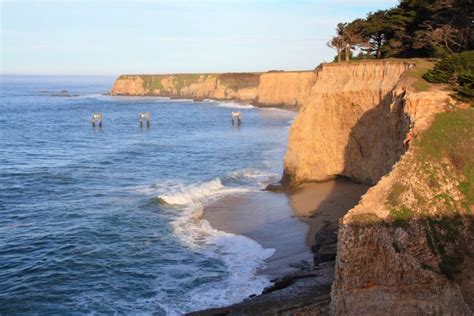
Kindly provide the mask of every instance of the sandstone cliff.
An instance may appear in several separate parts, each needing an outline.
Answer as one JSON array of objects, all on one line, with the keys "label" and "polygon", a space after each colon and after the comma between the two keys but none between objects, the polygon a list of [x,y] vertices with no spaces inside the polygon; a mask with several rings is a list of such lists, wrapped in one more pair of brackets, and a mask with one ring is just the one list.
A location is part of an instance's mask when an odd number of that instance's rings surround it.
[{"label": "sandstone cliff", "polygon": [[[471,315],[474,308],[474,278],[470,275],[474,264],[474,228],[472,214],[474,210],[474,139],[473,109],[458,110],[448,91],[436,87],[422,93],[412,88],[414,79],[409,75],[416,63],[401,61],[383,61],[337,65],[324,65],[317,75],[316,82],[290,131],[283,184],[290,188],[306,181],[323,181],[336,176],[345,176],[359,182],[375,184],[355,207],[340,221],[335,278],[331,296],[331,312],[336,315],[412,315],[429,314]],[[402,144],[409,129],[416,136],[407,152]]]},{"label": "sandstone cliff", "polygon": [[409,127],[409,122],[405,120],[397,109],[389,106],[392,101],[391,91],[399,81],[402,74],[414,64],[401,61],[364,62],[345,65],[333,64],[324,65],[318,75],[307,102],[303,106],[290,131],[288,149],[285,159],[284,185],[290,186],[309,181],[324,181],[339,175],[345,176],[369,184],[377,182],[381,176],[387,173],[403,152],[402,141]]},{"label": "sandstone cliff", "polygon": [[235,73],[213,74],[184,74],[162,75],[122,75],[116,80],[110,95],[135,96],[161,96],[179,98],[227,100],[234,100],[248,102],[261,106],[300,107],[308,96],[316,78],[316,73],[312,71],[290,72],[282,72],[276,71],[265,73]]},{"label": "sandstone cliff", "polygon": [[[422,314],[443,315],[472,315],[474,291],[472,272],[474,247],[473,238],[472,199],[468,195],[466,187],[471,185],[465,171],[469,158],[463,150],[473,154],[474,142],[471,137],[474,132],[472,121],[474,117],[472,109],[465,113],[444,113],[455,125],[456,115],[466,115],[460,129],[454,132],[462,138],[451,153],[432,154],[432,146],[444,148],[449,147],[449,142],[456,143],[456,138],[448,134],[453,125],[439,126],[438,119],[433,127],[424,132],[423,122],[429,124],[433,113],[449,110],[450,102],[447,92],[434,92],[429,95],[407,95],[402,109],[406,115],[415,121],[415,128],[418,138],[389,174],[381,179],[344,218],[340,226],[336,266],[336,279],[333,285],[332,300],[333,313],[337,315],[357,315],[367,312],[374,315],[391,314],[418,315]],[[441,144],[437,144],[430,133],[442,138]],[[421,119],[417,125],[416,117]]]}]

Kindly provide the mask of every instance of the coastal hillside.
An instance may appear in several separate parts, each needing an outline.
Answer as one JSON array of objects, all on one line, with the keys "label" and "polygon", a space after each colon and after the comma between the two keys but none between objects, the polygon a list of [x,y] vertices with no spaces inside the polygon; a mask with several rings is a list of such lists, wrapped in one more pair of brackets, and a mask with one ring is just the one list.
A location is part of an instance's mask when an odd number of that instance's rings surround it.
[{"label": "coastal hillside", "polygon": [[115,82],[110,94],[124,96],[159,96],[177,98],[188,98],[198,100],[208,99],[223,100],[231,100],[247,102],[260,106],[299,108],[304,102],[316,80],[316,73],[312,71],[287,72],[279,71],[272,71],[265,73],[233,73],[211,74],[175,74],[153,75],[121,75]]}]

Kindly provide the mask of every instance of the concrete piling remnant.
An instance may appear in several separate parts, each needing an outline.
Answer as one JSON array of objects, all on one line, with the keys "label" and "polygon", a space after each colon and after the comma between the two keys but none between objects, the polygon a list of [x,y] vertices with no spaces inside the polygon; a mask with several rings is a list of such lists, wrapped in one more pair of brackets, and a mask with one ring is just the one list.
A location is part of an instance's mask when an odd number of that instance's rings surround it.
[{"label": "concrete piling remnant", "polygon": [[139,115],[140,123],[140,127],[143,127],[143,119],[147,120],[146,121],[147,128],[148,127],[150,127],[150,116],[149,112],[140,112]]},{"label": "concrete piling remnant", "polygon": [[92,113],[92,126],[94,127],[96,126],[96,122],[98,122],[99,127],[102,127],[102,123],[103,119],[102,113]]},{"label": "concrete piling remnant", "polygon": [[233,112],[232,110],[231,114],[232,124],[233,126],[236,118],[239,126],[240,124],[241,126],[241,112]]}]

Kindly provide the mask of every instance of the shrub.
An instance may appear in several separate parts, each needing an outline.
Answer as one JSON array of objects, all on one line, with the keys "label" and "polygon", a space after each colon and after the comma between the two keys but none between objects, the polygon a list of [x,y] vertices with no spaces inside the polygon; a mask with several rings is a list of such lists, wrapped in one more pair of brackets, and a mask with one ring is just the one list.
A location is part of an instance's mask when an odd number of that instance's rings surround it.
[{"label": "shrub", "polygon": [[446,83],[450,85],[456,93],[455,96],[464,101],[468,101],[472,103],[474,96],[474,52],[473,50],[451,55],[442,59],[436,64],[434,68],[426,73],[423,78],[432,83]]}]

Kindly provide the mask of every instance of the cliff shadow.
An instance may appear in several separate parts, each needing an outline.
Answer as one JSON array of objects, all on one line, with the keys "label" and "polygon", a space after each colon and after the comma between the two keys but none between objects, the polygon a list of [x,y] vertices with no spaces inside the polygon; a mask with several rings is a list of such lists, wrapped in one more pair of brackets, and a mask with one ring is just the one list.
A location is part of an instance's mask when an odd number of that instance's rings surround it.
[{"label": "cliff shadow", "polygon": [[367,184],[374,185],[379,181],[381,177],[390,172],[394,164],[398,161],[405,152],[403,141],[410,128],[410,119],[404,114],[404,103],[403,96],[395,98],[389,92],[378,105],[362,114],[357,120],[356,124],[351,129],[348,140],[343,153],[344,167],[341,175],[348,177],[354,181]]},{"label": "cliff shadow", "polygon": [[[358,204],[361,198],[371,186],[377,183],[381,177],[388,173],[405,152],[403,141],[410,127],[410,120],[404,113],[404,107],[403,96],[394,99],[391,93],[387,93],[378,104],[369,110],[361,113],[349,133],[348,141],[344,148],[343,157],[344,165],[341,173],[332,175],[337,179],[322,183],[308,183],[300,184],[289,193],[291,203],[296,215],[311,226],[307,238],[308,245],[314,245],[316,234],[327,224],[336,223],[351,209]],[[317,188],[304,193],[299,193],[310,187]],[[359,105],[352,103],[347,107],[359,107]],[[321,189],[324,193],[316,192]],[[361,106],[359,111],[363,111]]]},{"label": "cliff shadow", "polygon": [[357,183],[345,177],[340,176],[335,179],[326,182],[314,183],[306,183],[299,186],[292,191],[288,193],[289,202],[296,216],[302,221],[309,225],[308,232],[306,238],[306,244],[310,247],[315,246],[315,235],[325,226],[332,223],[337,223],[344,215],[359,202],[360,198],[371,186]]}]

